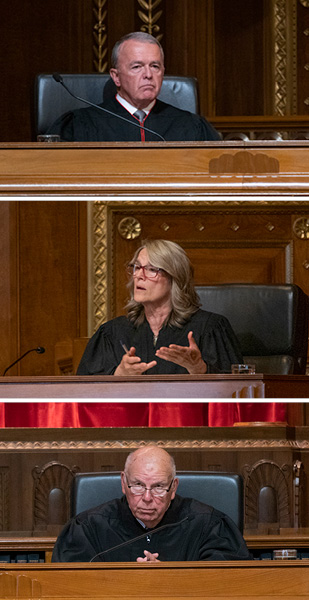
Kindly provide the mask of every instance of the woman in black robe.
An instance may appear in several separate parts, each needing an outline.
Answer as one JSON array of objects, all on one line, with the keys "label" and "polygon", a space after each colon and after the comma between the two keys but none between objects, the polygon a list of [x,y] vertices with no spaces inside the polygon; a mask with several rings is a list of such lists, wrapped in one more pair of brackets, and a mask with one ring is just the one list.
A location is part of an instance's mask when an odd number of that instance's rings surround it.
[{"label": "woman in black robe", "polygon": [[178,244],[165,240],[146,240],[136,252],[128,268],[130,277],[129,288],[131,297],[127,305],[127,315],[116,318],[102,325],[88,343],[77,371],[78,375],[114,374],[124,376],[147,374],[197,374],[230,372],[231,364],[243,362],[238,341],[227,319],[223,316],[200,309],[199,299],[194,287],[192,266],[186,253]]}]

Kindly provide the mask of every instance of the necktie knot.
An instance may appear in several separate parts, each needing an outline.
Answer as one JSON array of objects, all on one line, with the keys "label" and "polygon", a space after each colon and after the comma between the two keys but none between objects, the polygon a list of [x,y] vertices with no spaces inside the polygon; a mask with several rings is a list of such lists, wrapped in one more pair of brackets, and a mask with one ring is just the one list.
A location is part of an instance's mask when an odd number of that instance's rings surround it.
[{"label": "necktie knot", "polygon": [[143,110],[139,109],[132,114],[141,122],[143,122],[144,118],[145,118],[146,114]]}]

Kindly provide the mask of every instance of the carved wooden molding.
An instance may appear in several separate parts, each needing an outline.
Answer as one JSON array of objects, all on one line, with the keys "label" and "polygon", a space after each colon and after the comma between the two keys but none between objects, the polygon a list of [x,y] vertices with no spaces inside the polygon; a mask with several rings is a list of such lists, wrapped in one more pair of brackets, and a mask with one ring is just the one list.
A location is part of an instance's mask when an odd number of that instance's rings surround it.
[{"label": "carved wooden molding", "polygon": [[17,574],[10,572],[10,573],[2,571],[0,574],[0,589],[3,590],[9,591],[10,595],[9,596],[5,594],[5,598],[28,599],[30,600],[32,598],[37,599],[42,598],[42,589],[41,584],[38,579],[29,577],[24,574]]},{"label": "carved wooden molding", "polygon": [[[52,515],[61,512],[63,516],[58,522],[59,525],[69,519],[70,495],[70,491],[72,480],[74,475],[79,469],[75,465],[71,470],[68,466],[52,461],[41,467],[35,466],[32,472],[34,480],[34,499],[33,522],[33,530],[39,530],[46,529],[50,523],[55,524]],[[51,494],[55,490],[60,492],[59,497],[52,501]]]},{"label": "carved wooden molding", "polygon": [[[90,233],[88,238],[89,272],[88,293],[89,303],[88,314],[89,312],[88,335],[91,336],[98,327],[108,319],[109,296],[108,292],[109,286],[108,275],[113,269],[113,248],[111,243],[108,244],[108,231],[113,210],[126,212],[130,210],[130,217],[134,211],[147,211],[147,214],[154,214],[156,218],[160,215],[184,214],[193,215],[202,211],[206,214],[214,214],[227,215],[236,210],[238,214],[293,214],[298,215],[309,209],[309,204],[306,200],[296,201],[264,200],[260,198],[257,202],[238,199],[208,200],[200,199],[190,200],[148,199],[139,200],[132,199],[110,200],[97,200],[89,204],[89,229]],[[265,159],[263,157],[261,169],[278,169],[275,159],[268,159],[267,154]],[[223,168],[222,164],[213,163],[212,169],[219,169]],[[259,159],[254,158],[253,164],[260,165]]]},{"label": "carved wooden molding", "polygon": [[274,0],[272,4],[273,15],[272,20],[274,71],[273,77],[274,79],[273,91],[274,105],[274,114],[281,115],[292,114],[296,114],[296,93],[297,89],[296,82],[296,47],[297,39],[296,16],[296,0]]},{"label": "carved wooden molding", "polygon": [[224,173],[237,173],[241,172],[246,173],[279,173],[279,161],[275,158],[273,158],[263,153],[255,154],[245,151],[241,151],[234,154],[223,154],[217,158],[211,159],[209,162],[209,173],[215,174]]},{"label": "carved wooden molding", "polygon": [[[272,461],[261,460],[251,466],[246,464],[243,470],[243,474],[245,478],[245,527],[249,529],[256,529],[261,523],[259,512],[259,503],[261,501],[261,492],[267,488],[273,490],[276,496],[276,507],[278,527],[291,527],[293,519],[291,513],[289,494],[289,480],[291,480],[291,469],[287,464],[280,467]],[[267,506],[264,508],[267,513]]]},{"label": "carved wooden molding", "polygon": [[94,43],[93,47],[94,59],[93,63],[96,71],[100,73],[105,73],[107,69],[107,62],[106,58],[107,52],[107,26],[105,22],[107,14],[107,10],[105,7],[107,0],[93,0],[93,12],[95,19],[95,23],[93,29],[93,35]]},{"label": "carved wooden molding", "polygon": [[140,28],[140,30],[154,36],[154,37],[160,41],[164,35],[161,33],[159,33],[160,29],[158,22],[164,10],[156,10],[159,6],[163,0],[137,0],[139,5],[142,10],[137,11],[139,17],[143,24]]},{"label": "carved wooden molding", "polygon": [[[97,441],[87,440],[71,441],[73,440],[55,441],[16,441],[0,442],[0,452],[15,451],[40,451],[51,450],[55,451],[62,450],[85,450],[89,451],[104,450],[129,450],[138,448],[142,446],[155,445],[168,449],[180,450],[185,449],[240,449],[244,448],[249,449],[280,449],[284,448],[291,449],[309,449],[309,441],[305,440],[267,439],[254,439],[202,440],[198,439],[182,440],[155,440],[138,439],[134,440],[103,440]],[[35,478],[40,476],[40,468],[37,467],[38,471],[34,475]],[[74,469],[79,470],[75,466],[72,473]]]}]

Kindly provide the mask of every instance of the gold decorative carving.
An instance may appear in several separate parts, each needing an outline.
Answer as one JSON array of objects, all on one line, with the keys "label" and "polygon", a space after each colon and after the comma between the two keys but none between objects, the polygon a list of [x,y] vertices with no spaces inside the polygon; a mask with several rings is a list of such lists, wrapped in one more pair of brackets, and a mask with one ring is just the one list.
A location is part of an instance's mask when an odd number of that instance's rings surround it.
[{"label": "gold decorative carving", "polygon": [[155,12],[156,8],[161,4],[162,0],[148,0],[148,2],[145,0],[138,0],[138,3],[145,12],[138,10],[138,15],[141,20],[144,24],[139,28],[143,31],[153,35],[156,39],[161,40],[164,34],[158,34],[160,28],[157,22],[160,18],[163,12],[162,10]]},{"label": "gold decorative carving", "polygon": [[300,4],[306,8],[309,8],[309,0],[299,0]]},{"label": "gold decorative carving", "polygon": [[261,199],[249,201],[235,197],[235,199],[219,199],[215,200],[195,199],[178,200],[165,198],[153,200],[145,199],[138,200],[134,199],[124,200],[97,200],[89,204],[89,212],[88,216],[90,233],[88,243],[90,259],[89,264],[90,277],[89,290],[89,312],[91,316],[88,333],[89,337],[108,317],[108,268],[112,270],[113,262],[113,248],[111,244],[107,245],[107,234],[110,216],[114,210],[126,211],[145,210],[149,213],[152,208],[154,215],[178,213],[180,209],[191,216],[202,210],[208,213],[228,215],[232,210],[238,213],[261,213],[263,208],[263,213],[288,214],[303,214],[303,210],[309,210],[309,202],[304,200],[300,202],[296,200],[267,200]]},{"label": "gold decorative carving", "polygon": [[[264,502],[260,492],[268,488],[274,492],[276,500],[277,521],[279,527],[292,527],[292,522],[289,498],[289,490],[288,479],[291,479],[291,471],[289,465],[284,465],[280,467],[272,461],[265,460],[261,460],[251,466],[245,465],[244,469],[245,485],[245,528],[250,529],[257,529],[260,522],[259,515],[259,506]],[[265,508],[267,513],[267,506]]]},{"label": "gold decorative carving", "polygon": [[240,151],[235,154],[223,154],[217,158],[214,158],[209,161],[209,174],[230,173],[279,173],[279,160],[262,153],[255,154],[245,151]]},{"label": "gold decorative carving", "polygon": [[165,231],[167,231],[171,228],[170,227],[167,223],[163,222],[165,223],[162,223],[160,227]]},{"label": "gold decorative carving", "polygon": [[293,476],[294,474],[293,483],[293,509],[294,521],[293,525],[296,529],[302,526],[302,512],[304,497],[304,465],[300,460],[296,460],[293,466]]},{"label": "gold decorative carving", "polygon": [[296,55],[297,30],[296,25],[296,0],[275,0],[272,4],[273,14],[273,24],[272,28],[273,40],[273,46],[272,50],[274,70],[273,79],[274,114],[281,115],[296,114],[297,110]]},{"label": "gold decorative carving", "polygon": [[93,46],[93,52],[95,57],[93,62],[97,72],[102,73],[106,72],[107,68],[107,63],[106,59],[107,49],[106,43],[107,39],[107,35],[106,33],[107,27],[104,21],[106,20],[107,11],[104,7],[107,0],[93,0],[94,4],[93,12],[96,20],[93,30],[93,36],[95,44]]},{"label": "gold decorative carving", "polygon": [[302,217],[297,219],[296,219],[294,223],[293,224],[293,231],[296,236],[300,239],[304,240],[308,240],[309,238],[309,217]]},{"label": "gold decorative carving", "polygon": [[95,201],[93,207],[93,212],[90,216],[92,219],[92,228],[91,232],[93,237],[91,247],[92,252],[93,276],[93,291],[89,313],[91,310],[93,318],[91,319],[90,335],[103,323],[107,320],[107,221],[107,206],[106,202],[99,202]]},{"label": "gold decorative carving", "polygon": [[[49,524],[64,524],[69,518],[70,514],[70,490],[73,477],[75,473],[80,469],[76,466],[70,469],[65,465],[53,461],[41,467],[35,466],[32,472],[35,482],[34,493],[34,503],[33,526],[33,530],[45,530]],[[51,494],[54,489],[59,492],[58,497],[54,499],[53,506],[52,503]],[[59,515],[63,517],[59,522]]]},{"label": "gold decorative carving", "polygon": [[309,440],[261,439],[233,439],[221,440],[193,439],[177,440],[173,439],[159,440],[155,439],[151,440],[144,439],[118,440],[106,440],[94,441],[90,439],[74,441],[70,440],[54,441],[38,441],[28,442],[21,441],[0,442],[0,452],[15,451],[34,451],[39,452],[49,450],[55,451],[65,450],[74,451],[78,450],[82,451],[113,450],[129,450],[148,445],[157,445],[161,447],[172,449],[233,449],[266,449],[264,448],[277,449],[309,450]]},{"label": "gold decorative carving", "polygon": [[265,228],[267,231],[272,232],[275,228],[275,226],[271,223],[269,221],[265,227]]},{"label": "gold decorative carving", "polygon": [[240,227],[237,223],[233,223],[230,227],[230,229],[236,232],[238,231]]},{"label": "gold decorative carving", "polygon": [[119,222],[118,227],[118,231],[121,237],[128,240],[136,239],[140,236],[142,229],[141,224],[136,218],[132,217],[125,217]]}]

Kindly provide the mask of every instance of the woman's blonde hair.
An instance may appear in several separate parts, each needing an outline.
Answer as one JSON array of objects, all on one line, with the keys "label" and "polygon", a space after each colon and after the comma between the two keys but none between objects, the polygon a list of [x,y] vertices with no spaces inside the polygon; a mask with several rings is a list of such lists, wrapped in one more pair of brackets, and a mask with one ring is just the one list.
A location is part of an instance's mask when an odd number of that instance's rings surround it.
[{"label": "woman's blonde hair", "polygon": [[[131,262],[135,263],[141,250],[146,249],[148,253],[150,262],[152,266],[157,267],[165,271],[169,276],[171,280],[171,301],[172,309],[167,322],[170,326],[180,327],[200,308],[200,301],[194,287],[193,274],[193,268],[189,259],[185,251],[177,243],[167,240],[158,239],[156,240],[145,240],[135,253]],[[144,309],[143,305],[135,301],[133,295],[133,278],[131,278],[128,286],[131,297],[126,306],[128,319],[138,326],[145,320]]]}]

